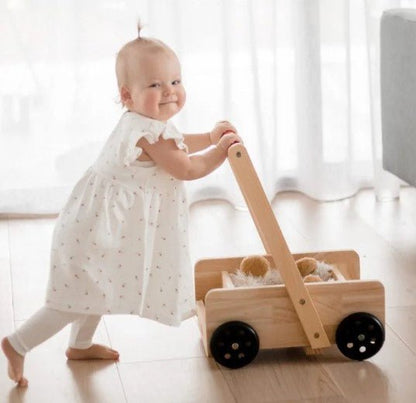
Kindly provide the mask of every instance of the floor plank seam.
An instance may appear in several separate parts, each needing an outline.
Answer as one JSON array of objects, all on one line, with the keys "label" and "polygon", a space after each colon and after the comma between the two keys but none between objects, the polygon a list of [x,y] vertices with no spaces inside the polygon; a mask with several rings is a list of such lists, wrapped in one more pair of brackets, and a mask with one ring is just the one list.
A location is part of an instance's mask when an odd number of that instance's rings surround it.
[{"label": "floor plank seam", "polygon": [[[126,403],[128,403],[127,394],[125,388],[125,384],[124,386],[123,380],[120,373],[119,366],[120,363],[117,360],[115,363],[118,378],[120,382],[123,393],[124,398]],[[113,348],[111,340],[106,323],[105,318],[103,318],[103,322],[106,334],[107,334],[107,337],[110,343],[110,347]]]},{"label": "floor plank seam", "polygon": [[386,324],[387,326],[407,348],[412,354],[416,356],[416,351],[401,337],[399,333],[397,333],[387,322]]},{"label": "floor plank seam", "polygon": [[336,377],[331,374],[331,371],[326,368],[327,363],[319,361],[319,357],[313,357],[316,363],[321,367],[323,371],[325,371],[326,376],[331,380],[337,389],[337,393],[338,391],[340,394],[340,396],[336,396],[347,400],[346,396],[343,389],[336,380]]},{"label": "floor plank seam", "polygon": [[414,307],[416,310],[416,305],[413,303],[409,303],[411,304],[405,305],[406,304],[394,305],[386,304],[386,309],[395,308],[405,308]]},{"label": "floor plank seam", "polygon": [[144,360],[128,361],[122,362],[124,361],[120,361],[116,364],[124,365],[137,364],[146,364],[160,362],[180,361],[189,360],[203,359],[204,357],[207,361],[209,359],[204,356],[200,355],[202,356],[183,357],[163,358],[151,360]]},{"label": "floor plank seam", "polygon": [[[233,398],[235,403],[238,403],[238,399],[233,392],[233,390],[231,386],[227,380],[227,379],[224,374],[223,371],[219,365],[215,363],[216,366],[220,372],[223,380],[225,381],[225,385],[226,384],[229,391]],[[262,402],[257,402],[260,403]]]}]

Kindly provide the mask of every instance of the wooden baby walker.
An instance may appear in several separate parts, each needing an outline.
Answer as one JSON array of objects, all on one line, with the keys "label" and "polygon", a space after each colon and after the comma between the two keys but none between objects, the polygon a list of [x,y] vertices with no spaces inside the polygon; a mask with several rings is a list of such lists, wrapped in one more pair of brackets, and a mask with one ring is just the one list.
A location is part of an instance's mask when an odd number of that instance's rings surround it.
[{"label": "wooden baby walker", "polygon": [[[265,257],[272,266],[279,269],[284,284],[247,287],[234,287],[230,275],[245,257],[234,257],[199,260],[195,266],[195,283],[198,319],[206,356],[212,356],[220,364],[229,368],[240,368],[248,364],[256,357],[258,350],[291,347],[304,347],[307,354],[317,354],[334,343],[346,357],[356,360],[363,360],[371,357],[379,351],[384,343],[385,300],[383,284],[378,281],[360,280],[359,256],[355,251],[349,250],[291,254],[245,147],[241,143],[229,147],[228,158],[266,251]],[[334,266],[335,281],[325,282],[304,283],[294,261],[303,257],[313,257]]]}]

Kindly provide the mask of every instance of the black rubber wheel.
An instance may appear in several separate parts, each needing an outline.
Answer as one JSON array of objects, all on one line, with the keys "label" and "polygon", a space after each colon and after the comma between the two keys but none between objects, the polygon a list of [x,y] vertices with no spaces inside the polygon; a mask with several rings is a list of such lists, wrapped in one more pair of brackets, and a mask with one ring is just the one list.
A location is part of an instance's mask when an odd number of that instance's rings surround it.
[{"label": "black rubber wheel", "polygon": [[363,312],[358,312],[345,317],[338,326],[336,333],[336,343],[340,351],[347,357],[354,360],[365,360],[375,355],[381,348],[385,339],[385,332],[384,327],[380,320],[375,316],[371,314]]},{"label": "black rubber wheel", "polygon": [[216,361],[220,364],[228,368],[235,369],[240,368],[250,363],[257,355],[259,348],[259,339],[257,333],[252,327],[245,323],[240,321],[231,321],[223,324],[216,329],[213,334],[210,343],[210,347],[211,353]]}]

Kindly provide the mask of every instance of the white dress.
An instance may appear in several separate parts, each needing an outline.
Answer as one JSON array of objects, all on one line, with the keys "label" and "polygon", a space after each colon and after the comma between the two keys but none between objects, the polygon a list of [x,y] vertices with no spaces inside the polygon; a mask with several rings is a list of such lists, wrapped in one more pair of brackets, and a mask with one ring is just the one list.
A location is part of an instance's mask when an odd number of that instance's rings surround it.
[{"label": "white dress", "polygon": [[195,313],[194,280],[188,245],[188,208],[184,183],[174,178],[151,161],[142,162],[136,160],[143,150],[135,145],[142,136],[152,143],[157,142],[160,136],[166,139],[174,139],[178,148],[187,150],[182,136],[170,122],[166,124],[131,112],[126,112],[122,116],[93,166],[89,168],[76,185],[56,222],[52,242],[50,275],[45,304],[50,308],[66,311],[93,314],[135,314],[170,325],[176,326]]}]

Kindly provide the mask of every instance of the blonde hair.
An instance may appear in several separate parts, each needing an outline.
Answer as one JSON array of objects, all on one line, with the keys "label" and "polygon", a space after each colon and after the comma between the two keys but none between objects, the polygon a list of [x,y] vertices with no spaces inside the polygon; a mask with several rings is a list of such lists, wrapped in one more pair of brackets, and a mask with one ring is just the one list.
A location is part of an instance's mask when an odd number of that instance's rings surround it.
[{"label": "blonde hair", "polygon": [[131,71],[130,67],[134,66],[134,62],[137,61],[137,57],[145,50],[155,51],[166,50],[171,50],[168,46],[158,39],[140,36],[143,26],[139,18],[137,26],[137,38],[126,43],[119,51],[116,58],[116,65],[115,65],[118,88],[120,90],[123,85],[128,85],[131,79],[130,75]]}]

